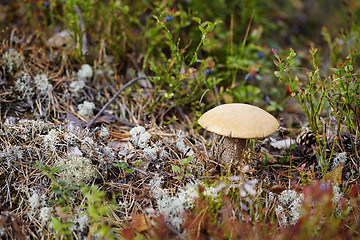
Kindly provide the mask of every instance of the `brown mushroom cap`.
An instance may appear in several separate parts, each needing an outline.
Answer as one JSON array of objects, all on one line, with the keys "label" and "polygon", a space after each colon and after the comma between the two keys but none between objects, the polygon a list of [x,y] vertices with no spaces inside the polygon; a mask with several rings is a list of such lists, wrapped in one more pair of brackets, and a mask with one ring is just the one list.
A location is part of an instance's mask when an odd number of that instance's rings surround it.
[{"label": "brown mushroom cap", "polygon": [[230,104],[224,104],[216,107],[206,112],[198,120],[198,122],[201,126],[209,131],[225,136],[236,138],[249,139],[262,138],[272,134],[278,129],[279,125],[278,121],[270,114],[264,110],[258,107],[246,104],[238,103],[232,103]]}]

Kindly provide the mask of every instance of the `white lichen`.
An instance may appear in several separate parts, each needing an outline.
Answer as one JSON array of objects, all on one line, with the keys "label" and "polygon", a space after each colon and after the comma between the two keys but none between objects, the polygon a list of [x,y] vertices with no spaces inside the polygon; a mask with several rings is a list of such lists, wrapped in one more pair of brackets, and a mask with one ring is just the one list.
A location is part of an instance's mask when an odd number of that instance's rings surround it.
[{"label": "white lichen", "polygon": [[10,168],[12,164],[13,163],[17,161],[19,159],[23,159],[24,153],[24,152],[21,147],[22,146],[18,146],[14,145],[16,146],[7,146],[3,148],[2,152],[0,152],[0,162],[5,162],[8,168]]},{"label": "white lichen", "polygon": [[303,194],[298,194],[296,191],[292,190],[284,190],[280,195],[278,199],[279,199],[279,201],[280,205],[275,208],[275,212],[278,217],[279,220],[281,225],[295,225],[298,220],[299,219],[301,214],[300,211],[301,206],[301,202],[303,199]]},{"label": "white lichen", "polygon": [[160,153],[160,160],[165,160],[169,158],[171,156],[169,152],[164,149],[162,149],[162,151]]},{"label": "white lichen", "polygon": [[51,215],[51,208],[49,207],[44,207],[40,208],[39,214],[39,218],[43,226],[45,226],[49,220]]},{"label": "white lichen", "polygon": [[99,133],[100,138],[103,139],[109,138],[110,134],[108,130],[105,126],[102,126]]},{"label": "white lichen", "polygon": [[34,211],[40,207],[40,198],[38,194],[39,193],[36,193],[33,189],[33,193],[32,196],[28,199],[30,210],[29,212],[31,216],[34,212],[36,212]]},{"label": "white lichen", "polygon": [[59,134],[57,130],[53,129],[48,133],[48,134],[44,136],[43,143],[44,141],[44,147],[47,148],[52,149],[50,150],[55,150],[57,142],[58,143],[59,140],[58,137]]},{"label": "white lichen", "polygon": [[66,143],[70,145],[75,145],[77,142],[77,138],[75,134],[71,132],[66,132],[63,136]]},{"label": "white lichen", "polygon": [[84,88],[85,86],[85,81],[83,79],[79,79],[79,80],[74,81],[70,83],[70,89],[74,90],[72,91],[74,92],[78,92]]},{"label": "white lichen", "polygon": [[86,184],[92,180],[96,178],[97,174],[96,173],[95,167],[92,163],[90,159],[73,154],[68,154],[63,158],[59,159],[56,165],[61,168],[60,173],[59,171],[60,180],[65,181],[68,185],[75,186],[81,186]]},{"label": "white lichen", "polygon": [[257,184],[258,180],[254,179],[255,180],[251,180],[243,184],[243,188],[246,192],[252,196],[255,196],[257,192],[255,188],[256,184]]},{"label": "white lichen", "polygon": [[26,98],[29,99],[33,97],[34,95],[34,91],[33,86],[30,80],[30,75],[26,73],[25,74],[18,78],[15,83],[15,89],[21,93],[21,94],[18,95],[18,99],[22,100],[22,99]]},{"label": "white lichen", "polygon": [[112,148],[105,146],[107,147],[103,147],[103,153],[107,160],[112,161],[116,161],[115,156],[115,154]]},{"label": "white lichen", "polygon": [[7,232],[4,227],[0,227],[0,236],[2,237],[6,237],[7,236]]},{"label": "white lichen", "polygon": [[85,80],[87,78],[91,78],[93,75],[93,71],[90,65],[88,64],[83,64],[77,74],[79,79],[81,80]]},{"label": "white lichen", "polygon": [[333,165],[332,169],[334,169],[338,166],[342,164],[344,164],[348,161],[347,160],[346,152],[341,152],[343,153],[340,153],[335,157],[333,161]]},{"label": "white lichen", "polygon": [[147,144],[151,137],[151,134],[145,131],[145,128],[141,126],[139,126],[131,129],[129,133],[130,133],[132,137],[131,142],[136,146],[143,149],[147,146]]},{"label": "white lichen", "polygon": [[40,75],[36,75],[34,79],[35,83],[37,86],[38,92],[39,90],[40,95],[47,95],[53,88],[52,84],[49,83],[48,78],[46,74],[38,74]]},{"label": "white lichen", "polygon": [[198,187],[200,183],[198,181],[194,183],[188,183],[184,188],[180,188],[177,194],[172,197],[167,189],[162,189],[162,177],[157,176],[152,178],[149,184],[151,191],[152,195],[156,200],[158,208],[158,212],[164,216],[165,220],[173,226],[179,229],[184,222],[182,215],[185,210],[192,208],[194,203],[195,199],[199,197]]},{"label": "white lichen", "polygon": [[92,138],[88,136],[84,136],[80,141],[81,143],[80,148],[81,152],[85,153],[86,154],[90,157],[92,157],[94,153],[100,154],[100,149],[93,139]]},{"label": "white lichen", "polygon": [[86,117],[91,117],[89,116],[93,115],[93,111],[95,108],[95,107],[94,103],[88,101],[84,101],[83,103],[78,105],[78,111],[77,113]]},{"label": "white lichen", "polygon": [[2,57],[2,61],[4,65],[9,72],[13,73],[13,69],[14,70],[18,69],[23,62],[24,58],[19,52],[12,48],[10,48],[4,53]]},{"label": "white lichen", "polygon": [[149,186],[151,190],[154,197],[157,198],[161,197],[162,193],[163,193],[162,186],[162,180],[163,178],[157,175],[155,175],[150,181]]},{"label": "white lichen", "polygon": [[129,132],[133,138],[136,137],[141,134],[145,132],[145,128],[141,126],[136,126],[138,127],[133,127]]},{"label": "white lichen", "polygon": [[183,137],[179,134],[177,134],[177,137],[175,141],[176,148],[182,152],[183,153],[187,155],[185,156],[193,156],[194,154],[195,153],[191,150],[190,146],[186,146],[184,142]]},{"label": "white lichen", "polygon": [[79,237],[81,237],[81,233],[85,231],[89,226],[89,218],[87,214],[86,216],[86,213],[78,209],[78,211],[76,211],[80,214],[75,215],[73,220],[70,220],[74,223],[69,229],[70,231],[77,232],[79,233]]},{"label": "white lichen", "polygon": [[339,186],[335,185],[333,185],[332,188],[333,195],[332,202],[335,206],[336,207],[336,211],[335,212],[337,216],[341,216],[343,214],[343,210],[341,206],[341,200],[345,201],[346,204],[348,209],[344,211],[348,211],[351,209],[352,205],[350,204],[351,202],[347,200],[347,199],[343,197],[343,194]]},{"label": "white lichen", "polygon": [[150,159],[148,160],[154,161],[158,159],[158,153],[157,155],[158,150],[155,148],[147,147],[143,149],[145,158]]},{"label": "white lichen", "polygon": [[142,134],[141,134],[138,139],[138,145],[140,148],[144,148],[148,145],[147,144],[151,137],[151,134],[147,132],[146,132]]},{"label": "white lichen", "polygon": [[203,195],[209,197],[213,198],[213,199],[216,203],[218,200],[218,192],[219,192],[217,188],[211,186],[206,188],[205,188],[203,192]]}]

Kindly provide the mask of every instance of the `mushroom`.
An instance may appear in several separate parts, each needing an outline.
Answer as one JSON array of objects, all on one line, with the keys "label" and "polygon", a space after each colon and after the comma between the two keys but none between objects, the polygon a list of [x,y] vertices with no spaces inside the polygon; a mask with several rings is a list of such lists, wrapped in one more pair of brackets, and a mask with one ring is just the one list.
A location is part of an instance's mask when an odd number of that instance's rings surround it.
[{"label": "mushroom", "polygon": [[244,149],[246,149],[246,139],[250,139],[263,138],[272,134],[278,129],[279,125],[278,121],[270,114],[261,108],[247,104],[239,103],[233,103],[229,104],[220,105],[204,113],[198,120],[199,125],[209,131],[225,136],[223,142],[220,146],[218,152],[218,158],[220,163],[227,164],[241,160]]}]

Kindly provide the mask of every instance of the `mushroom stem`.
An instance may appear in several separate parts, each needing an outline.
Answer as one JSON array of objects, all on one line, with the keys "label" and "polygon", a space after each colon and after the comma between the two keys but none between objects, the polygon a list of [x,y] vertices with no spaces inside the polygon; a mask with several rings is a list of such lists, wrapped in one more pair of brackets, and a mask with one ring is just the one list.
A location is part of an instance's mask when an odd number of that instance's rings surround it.
[{"label": "mushroom stem", "polygon": [[241,160],[244,149],[246,149],[246,139],[237,138],[225,137],[222,143],[219,148],[218,155],[218,160],[221,164],[227,165],[230,163],[235,163]]}]

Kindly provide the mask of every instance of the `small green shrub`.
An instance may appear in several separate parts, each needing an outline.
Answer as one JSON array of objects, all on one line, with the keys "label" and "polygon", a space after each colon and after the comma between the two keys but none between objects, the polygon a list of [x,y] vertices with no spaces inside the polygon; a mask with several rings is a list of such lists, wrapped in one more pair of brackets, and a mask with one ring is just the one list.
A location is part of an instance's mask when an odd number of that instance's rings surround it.
[{"label": "small green shrub", "polygon": [[[359,141],[360,122],[359,113],[360,98],[359,97],[360,85],[359,76],[354,68],[353,64],[352,55],[348,55],[344,62],[340,62],[334,67],[330,68],[330,72],[326,76],[322,76],[317,58],[318,48],[311,47],[310,51],[311,63],[314,70],[306,70],[308,81],[301,81],[297,74],[295,59],[296,55],[294,50],[290,48],[290,54],[281,58],[273,48],[273,52],[276,59],[274,62],[280,71],[275,71],[275,76],[287,84],[291,92],[292,97],[299,103],[303,110],[311,129],[314,133],[317,141],[317,145],[315,149],[320,159],[320,165],[324,174],[326,174],[337,143],[341,146],[341,135],[345,130],[352,136],[355,136],[355,141]],[[355,147],[354,139],[351,137],[352,152],[356,152]],[[329,112],[329,123],[326,123],[324,119],[326,116],[325,112]],[[329,139],[330,131],[335,131],[335,137]],[[341,125],[345,125],[347,129],[342,129]],[[327,151],[330,146],[330,152]]]}]

